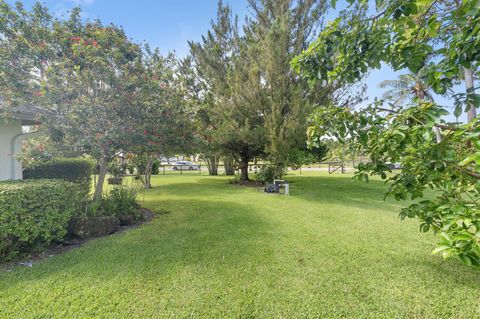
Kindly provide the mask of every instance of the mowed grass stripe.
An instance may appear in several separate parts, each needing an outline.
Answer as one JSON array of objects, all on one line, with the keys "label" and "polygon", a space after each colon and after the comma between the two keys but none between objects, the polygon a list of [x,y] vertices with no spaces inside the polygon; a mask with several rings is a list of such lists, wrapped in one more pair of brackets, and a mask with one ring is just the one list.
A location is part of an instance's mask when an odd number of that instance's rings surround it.
[{"label": "mowed grass stripe", "polygon": [[168,210],[169,214],[157,216],[152,223],[131,231],[90,242],[83,247],[44,261],[31,268],[16,268],[12,273],[0,272],[0,318],[83,318],[90,317],[113,318],[210,317],[243,318],[338,318],[342,317],[359,318],[472,318],[480,316],[480,272],[453,261],[444,262],[440,257],[429,255],[436,240],[433,235],[419,233],[417,222],[398,220],[399,203],[382,199],[383,182],[376,181],[366,184],[354,181],[348,176],[310,172],[288,177],[291,182],[291,197],[262,194],[257,189],[228,185],[226,177],[188,176],[159,176],[154,178],[154,188],[140,196],[146,206],[154,210]]}]

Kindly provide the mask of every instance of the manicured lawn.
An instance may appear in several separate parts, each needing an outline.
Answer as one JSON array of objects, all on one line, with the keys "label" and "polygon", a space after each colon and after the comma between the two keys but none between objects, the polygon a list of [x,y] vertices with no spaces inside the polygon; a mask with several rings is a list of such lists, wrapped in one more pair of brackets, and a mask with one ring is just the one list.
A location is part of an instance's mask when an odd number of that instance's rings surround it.
[{"label": "manicured lawn", "polygon": [[290,177],[292,195],[288,198],[260,193],[256,189],[227,185],[225,177],[187,176],[161,176],[154,179],[155,188],[140,196],[151,209],[166,209],[172,213],[156,217],[152,223],[135,230],[95,241],[61,256],[53,257],[31,268],[17,268],[11,272],[0,272],[0,318],[78,318],[91,317],[114,318],[216,317],[257,318],[331,318],[340,317],[363,318],[480,318],[480,270],[471,269],[455,261],[444,262],[440,257],[429,255],[436,240],[432,235],[420,234],[415,220],[402,222],[397,218],[399,206],[396,202],[382,202],[382,182],[363,183],[351,181],[349,176],[312,176],[321,173],[310,172],[301,176]]}]

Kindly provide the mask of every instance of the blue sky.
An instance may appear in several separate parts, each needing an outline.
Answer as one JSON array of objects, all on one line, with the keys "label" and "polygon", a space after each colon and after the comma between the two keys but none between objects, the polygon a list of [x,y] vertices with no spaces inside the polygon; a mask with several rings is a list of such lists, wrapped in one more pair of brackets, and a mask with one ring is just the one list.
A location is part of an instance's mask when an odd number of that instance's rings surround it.
[{"label": "blue sky", "polygon": [[[43,3],[47,5],[51,12],[58,17],[68,16],[68,10],[77,5],[82,8],[84,17],[88,19],[100,18],[104,23],[112,23],[123,26],[128,36],[137,41],[145,41],[153,47],[158,47],[163,54],[174,50],[178,56],[185,56],[188,52],[188,40],[200,40],[202,34],[206,33],[210,26],[210,21],[216,17],[217,0],[44,0]],[[372,71],[366,81],[368,87],[367,92],[368,99],[365,104],[377,97],[381,97],[383,90],[378,88],[378,84],[385,79],[394,79],[403,72],[393,72],[388,66],[381,69]],[[248,13],[247,0],[223,0],[230,5],[234,12],[243,18]],[[444,105],[451,105],[449,101],[443,98],[438,98],[437,102]],[[24,0],[23,3],[28,7],[32,6],[35,0]],[[448,117],[447,121],[454,121],[454,117]],[[11,5],[16,1],[7,0]]]},{"label": "blue sky", "polygon": [[[200,40],[202,34],[206,33],[210,26],[210,20],[216,17],[217,0],[41,0],[56,17],[68,16],[68,11],[73,7],[79,5],[82,9],[84,17],[90,19],[99,18],[105,23],[113,23],[124,28],[128,36],[137,41],[146,41],[153,47],[158,47],[164,53],[175,50],[179,56],[185,56],[188,52],[187,40]],[[240,16],[244,16],[247,12],[246,0],[223,0],[231,5],[232,9]],[[29,8],[37,1],[33,0],[23,0],[22,2]],[[17,0],[7,0],[12,5]]]}]

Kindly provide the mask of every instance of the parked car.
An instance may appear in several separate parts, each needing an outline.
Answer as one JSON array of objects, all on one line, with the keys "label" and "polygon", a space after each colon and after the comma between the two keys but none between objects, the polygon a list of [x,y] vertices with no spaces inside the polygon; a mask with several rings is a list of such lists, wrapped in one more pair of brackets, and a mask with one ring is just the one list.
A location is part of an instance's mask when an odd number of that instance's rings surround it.
[{"label": "parked car", "polygon": [[173,164],[172,170],[198,170],[200,169],[199,165],[196,164],[188,161],[180,161]]},{"label": "parked car", "polygon": [[402,169],[401,163],[397,162],[394,163],[390,162],[386,162],[386,163],[389,167],[389,168],[393,170],[396,169]]}]

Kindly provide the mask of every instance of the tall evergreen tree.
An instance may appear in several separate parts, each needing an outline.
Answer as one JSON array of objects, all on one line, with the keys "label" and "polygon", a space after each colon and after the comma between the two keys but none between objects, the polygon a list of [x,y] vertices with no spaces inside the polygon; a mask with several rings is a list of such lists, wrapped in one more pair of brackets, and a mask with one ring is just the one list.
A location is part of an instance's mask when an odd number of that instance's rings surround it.
[{"label": "tall evergreen tree", "polygon": [[218,110],[222,108],[220,104],[221,98],[229,95],[229,86],[227,78],[236,48],[236,42],[239,38],[236,18],[233,18],[230,7],[219,0],[216,21],[211,21],[211,28],[199,43],[189,41],[191,56],[184,60],[184,75],[188,78],[187,85],[190,90],[189,98],[193,100],[193,109],[196,113],[197,139],[197,145],[203,158],[207,163],[210,175],[218,175],[217,170],[222,150],[214,140],[220,119]]},{"label": "tall evergreen tree", "polygon": [[[212,23],[212,28],[200,43],[190,43],[197,83],[201,86],[199,104],[203,106],[199,113],[212,130],[209,136],[211,144],[234,156],[241,169],[241,181],[248,180],[248,162],[258,156],[265,157],[278,168],[277,174],[280,175],[292,156],[288,153],[303,148],[308,115],[316,105],[323,104],[334,97],[334,92],[339,87],[332,83],[327,86],[316,85],[315,90],[309,90],[309,84],[292,71],[290,64],[291,59],[305,49],[316,29],[322,25],[322,17],[328,6],[326,1],[268,0],[249,0],[252,15],[244,22],[243,32],[238,32],[237,19],[233,18],[229,7],[219,2],[217,22]],[[204,128],[201,132],[210,132]]]},{"label": "tall evergreen tree", "polygon": [[269,159],[277,169],[277,174],[281,175],[282,171],[289,163],[289,153],[297,150],[304,145],[307,117],[315,105],[325,102],[329,97],[327,88],[318,87],[310,92],[307,83],[292,71],[290,64],[291,59],[307,47],[312,35],[322,24],[322,17],[328,7],[327,1],[277,0],[248,0],[254,16],[248,20],[244,29],[248,43],[256,49],[250,49],[252,67],[258,69],[261,79],[255,91],[257,96],[261,96],[262,105],[261,109],[264,116],[266,140],[265,150]]}]

